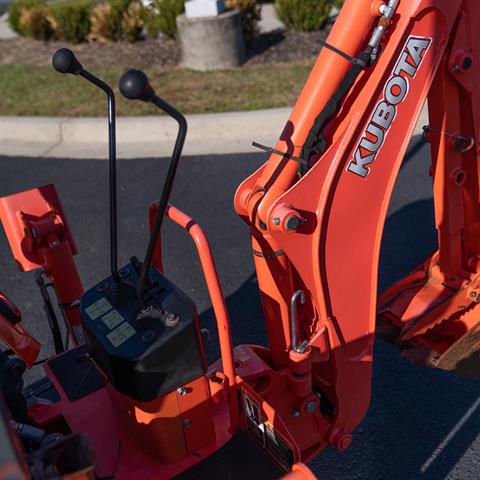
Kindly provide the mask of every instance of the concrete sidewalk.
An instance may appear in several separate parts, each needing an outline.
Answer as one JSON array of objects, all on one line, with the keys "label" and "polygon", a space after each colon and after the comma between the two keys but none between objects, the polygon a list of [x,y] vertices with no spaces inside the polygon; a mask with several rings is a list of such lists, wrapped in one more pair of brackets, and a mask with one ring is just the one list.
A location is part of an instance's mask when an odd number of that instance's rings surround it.
[{"label": "concrete sidewalk", "polygon": [[[22,117],[0,117],[0,155],[69,158],[108,158],[108,130],[106,118],[64,118]],[[242,153],[253,151],[252,140],[270,145],[279,137],[292,109],[284,108],[249,112],[242,112],[196,115],[187,116],[189,128],[184,153],[193,155]],[[164,115],[154,117],[123,117],[117,119],[117,158],[138,158],[170,155],[177,133],[177,123]]]},{"label": "concrete sidewalk", "polygon": [[[55,118],[33,117],[0,117],[0,155],[63,158],[82,158],[103,159],[108,157],[108,137],[107,122],[105,118]],[[291,108],[275,109],[246,112],[194,115],[187,116],[189,128],[184,154],[189,155],[246,153],[256,151],[250,144],[254,141],[270,146],[274,146],[289,117]],[[119,159],[124,159],[167,156],[171,154],[177,131],[177,124],[167,116],[154,117],[125,117],[117,119],[117,154]],[[418,136],[422,131],[422,126],[428,124],[428,111],[424,108],[414,134]]]},{"label": "concrete sidewalk", "polygon": [[7,8],[4,3],[3,6],[0,2],[0,40],[10,39],[15,38],[19,35],[12,31],[8,23],[8,14],[4,13],[2,16],[1,12],[3,7]]}]

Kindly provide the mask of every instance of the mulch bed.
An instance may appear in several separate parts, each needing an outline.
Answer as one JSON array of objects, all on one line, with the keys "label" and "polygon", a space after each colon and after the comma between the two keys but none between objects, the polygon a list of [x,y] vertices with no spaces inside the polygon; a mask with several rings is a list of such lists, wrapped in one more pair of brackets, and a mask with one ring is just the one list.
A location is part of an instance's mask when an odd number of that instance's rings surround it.
[{"label": "mulch bed", "polygon": [[325,40],[331,28],[330,25],[327,29],[320,31],[308,33],[284,32],[274,32],[261,35],[251,43],[247,49],[247,64],[291,63],[295,63],[314,60],[317,57],[322,46],[318,40]]},{"label": "mulch bed", "polygon": [[160,67],[167,67],[177,65],[180,61],[180,49],[176,41],[169,39],[139,41],[134,43],[120,42],[103,43],[99,42],[91,42],[74,45],[58,41],[42,42],[24,38],[14,38],[16,39],[0,40],[0,64],[17,64],[46,65],[51,64],[52,56],[57,49],[64,47],[72,49],[76,54],[81,62],[86,66],[131,68],[144,68],[153,66]]},{"label": "mulch bed", "polygon": [[[93,65],[102,67],[135,68],[161,68],[179,65],[181,61],[181,53],[180,44],[174,40],[163,38],[154,40],[150,39],[133,43],[121,42],[113,43],[105,43],[95,42],[73,45],[57,41],[42,42],[23,38],[16,38],[7,40],[0,40],[0,64],[22,64],[45,65],[50,64],[53,53],[59,48],[64,47],[71,48],[78,56],[85,65]],[[261,35],[251,43],[247,49],[247,60],[246,65],[252,64],[291,63],[310,61],[317,56],[321,46],[318,40],[326,38],[327,31],[309,33],[275,32]]]}]

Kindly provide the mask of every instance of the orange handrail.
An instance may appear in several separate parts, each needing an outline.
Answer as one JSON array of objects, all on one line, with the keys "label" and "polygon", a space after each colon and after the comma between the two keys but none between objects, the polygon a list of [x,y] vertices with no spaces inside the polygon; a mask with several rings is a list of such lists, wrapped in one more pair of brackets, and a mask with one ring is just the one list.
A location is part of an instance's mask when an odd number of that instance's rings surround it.
[{"label": "orange handrail", "polygon": [[220,350],[223,367],[223,372],[228,380],[230,386],[235,385],[235,373],[233,353],[233,348],[229,316],[220,284],[210,245],[208,240],[200,225],[196,223],[193,219],[173,206],[169,205],[166,211],[166,216],[175,223],[188,231],[194,242],[200,259],[212,305],[216,317],[220,346]]}]

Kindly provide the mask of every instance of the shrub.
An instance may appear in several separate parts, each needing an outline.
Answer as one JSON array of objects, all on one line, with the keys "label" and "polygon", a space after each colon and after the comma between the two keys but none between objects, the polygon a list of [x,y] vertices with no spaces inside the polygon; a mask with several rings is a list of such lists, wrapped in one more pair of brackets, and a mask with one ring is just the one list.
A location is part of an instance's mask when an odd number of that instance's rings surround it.
[{"label": "shrub", "polygon": [[157,38],[160,32],[158,24],[157,14],[158,16],[158,14],[155,9],[151,6],[149,6],[147,11],[146,24],[147,36],[151,38]]},{"label": "shrub", "polygon": [[142,33],[147,20],[148,14],[146,9],[140,1],[133,1],[128,7],[123,15],[122,26],[123,35],[121,36],[130,42],[138,40]]},{"label": "shrub", "polygon": [[90,0],[55,4],[50,6],[51,22],[55,31],[55,35],[59,38],[70,42],[79,43],[87,40],[91,27],[91,12],[92,6]]},{"label": "shrub", "polygon": [[111,24],[113,28],[113,36],[112,40],[121,40],[123,37],[123,30],[122,26],[124,14],[125,14],[132,0],[108,0],[107,2],[111,8],[110,12],[111,18]]},{"label": "shrub", "polygon": [[23,11],[36,6],[41,6],[46,4],[45,0],[14,0],[14,2],[9,6],[8,11],[9,15],[8,20],[10,27],[16,32],[21,35],[23,34],[20,22],[20,18]]},{"label": "shrub", "polygon": [[100,3],[94,8],[91,19],[91,37],[98,40],[116,40],[116,23],[112,11],[111,5],[107,3]]},{"label": "shrub", "polygon": [[121,39],[122,35],[122,20],[123,14],[117,6],[112,4],[112,2],[105,3],[100,3],[94,8],[91,20],[91,34],[93,38],[103,40],[109,40],[116,41]]},{"label": "shrub", "polygon": [[298,31],[306,32],[321,29],[325,24],[328,18],[329,13],[331,9],[331,0],[276,0],[276,10],[281,21],[289,28]]},{"label": "shrub", "polygon": [[148,27],[149,33],[160,32],[169,37],[174,38],[177,33],[176,17],[184,12],[185,7],[184,4],[184,0],[153,0],[152,5],[151,3],[152,12]]},{"label": "shrub", "polygon": [[226,0],[225,4],[228,9],[232,9],[237,8],[240,12],[243,32],[246,40],[250,40],[255,37],[258,33],[257,23],[261,18],[261,7],[258,5],[256,0]]},{"label": "shrub", "polygon": [[32,38],[36,40],[47,40],[53,36],[53,29],[48,17],[49,13],[47,5],[37,5],[26,9],[22,9],[20,20],[20,25],[21,35]]},{"label": "shrub", "polygon": [[132,41],[137,40],[141,33],[146,22],[147,13],[140,0],[110,0],[106,3],[101,3],[94,8],[91,20],[91,37],[99,39],[115,41],[125,39]]}]

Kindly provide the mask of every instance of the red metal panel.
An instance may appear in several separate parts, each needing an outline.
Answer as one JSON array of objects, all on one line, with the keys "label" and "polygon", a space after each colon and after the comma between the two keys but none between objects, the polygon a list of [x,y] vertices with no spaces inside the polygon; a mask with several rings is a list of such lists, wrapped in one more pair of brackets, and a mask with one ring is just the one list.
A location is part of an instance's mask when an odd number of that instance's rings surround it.
[{"label": "red metal panel", "polygon": [[4,227],[12,252],[20,270],[27,271],[40,268],[42,264],[38,250],[35,246],[35,239],[31,237],[30,233],[26,227],[26,222],[38,221],[52,214],[57,215],[61,221],[64,237],[68,242],[73,255],[77,255],[77,249],[57,193],[54,185],[47,185],[1,198],[0,199],[0,219]]}]

